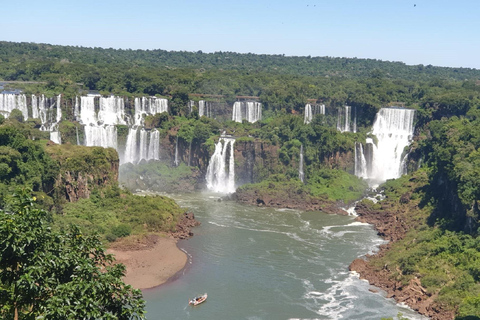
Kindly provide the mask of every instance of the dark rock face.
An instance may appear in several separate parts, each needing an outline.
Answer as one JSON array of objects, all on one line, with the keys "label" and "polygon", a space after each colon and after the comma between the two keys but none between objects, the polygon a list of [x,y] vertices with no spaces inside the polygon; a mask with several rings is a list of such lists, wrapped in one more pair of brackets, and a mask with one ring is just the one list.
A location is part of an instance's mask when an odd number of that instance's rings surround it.
[{"label": "dark rock face", "polygon": [[77,172],[68,170],[62,171],[58,174],[55,184],[58,193],[56,194],[70,202],[75,202],[83,198],[89,198],[93,189],[111,186],[118,186],[118,177],[119,163],[118,158],[114,160],[105,159],[110,163],[108,170],[107,167],[103,170],[96,168],[90,172],[84,170]]}]

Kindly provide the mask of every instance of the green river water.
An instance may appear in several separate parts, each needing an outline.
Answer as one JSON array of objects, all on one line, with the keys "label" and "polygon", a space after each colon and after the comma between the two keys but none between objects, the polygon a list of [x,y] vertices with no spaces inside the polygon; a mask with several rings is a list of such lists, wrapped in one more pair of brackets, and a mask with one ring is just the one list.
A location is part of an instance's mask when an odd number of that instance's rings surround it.
[{"label": "green river water", "polygon": [[[285,209],[262,208],[241,205],[230,201],[219,201],[219,195],[206,193],[183,195],[169,195],[183,207],[190,208],[202,225],[193,229],[194,237],[179,242],[179,247],[187,253],[189,258],[188,265],[176,279],[156,288],[144,290],[149,320],[200,319],[289,319],[380,319],[384,317],[396,317],[399,312],[411,319],[427,319],[404,307],[397,305],[394,300],[385,298],[385,293],[371,293],[368,283],[359,279],[357,275],[348,271],[348,265],[356,258],[375,251],[382,241],[370,225],[355,222],[354,217]],[[209,295],[206,302],[196,307],[188,306],[188,299],[205,292]]]}]

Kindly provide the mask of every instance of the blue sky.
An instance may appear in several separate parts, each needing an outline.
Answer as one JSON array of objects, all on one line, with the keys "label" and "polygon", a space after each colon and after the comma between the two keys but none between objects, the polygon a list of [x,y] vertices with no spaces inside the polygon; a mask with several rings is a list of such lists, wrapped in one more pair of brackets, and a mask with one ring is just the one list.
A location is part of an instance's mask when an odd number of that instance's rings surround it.
[{"label": "blue sky", "polygon": [[138,0],[88,0],[80,1],[58,0],[25,0],[20,2],[3,0],[0,4],[0,41],[29,42],[84,46],[89,47],[178,50],[211,52],[220,51],[230,51],[246,53],[369,58],[417,64],[456,67],[467,67],[480,69],[480,0],[316,0],[278,1],[268,0],[238,0],[234,2],[215,0],[174,0],[170,1]]}]

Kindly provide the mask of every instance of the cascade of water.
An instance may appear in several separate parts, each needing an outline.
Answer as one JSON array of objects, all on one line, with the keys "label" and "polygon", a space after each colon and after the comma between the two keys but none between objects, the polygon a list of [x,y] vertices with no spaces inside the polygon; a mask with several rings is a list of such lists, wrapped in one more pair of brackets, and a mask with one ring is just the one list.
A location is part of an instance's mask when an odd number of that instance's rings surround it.
[{"label": "cascade of water", "polygon": [[304,162],[303,155],[303,143],[301,146],[300,152],[299,169],[299,178],[303,184],[304,181],[304,177],[303,162]]},{"label": "cascade of water", "polygon": [[105,126],[87,125],[83,128],[85,128],[85,146],[98,146],[106,148],[109,147],[117,149],[117,131],[115,126]]},{"label": "cascade of water", "polygon": [[135,164],[137,163],[137,157],[138,153],[137,144],[137,128],[130,128],[127,137],[125,150],[123,163],[127,163],[129,162]]},{"label": "cascade of water", "polygon": [[78,96],[75,97],[74,113],[75,119],[78,120],[80,119],[80,109]]},{"label": "cascade of water", "polygon": [[39,118],[39,114],[38,103],[37,97],[34,95],[32,95],[31,98],[32,114],[32,118],[37,119]]},{"label": "cascade of water", "polygon": [[308,124],[312,121],[314,116],[318,114],[322,114],[325,115],[325,106],[324,104],[318,105],[318,104],[313,106],[310,104],[306,104],[305,108],[304,123],[304,124]]},{"label": "cascade of water", "polygon": [[92,124],[97,125],[98,123],[97,116],[96,118],[94,99],[96,98],[93,96],[82,96],[80,101],[81,105],[80,114],[80,122],[85,125],[89,125]]},{"label": "cascade of water", "polygon": [[199,103],[199,110],[198,108],[199,113],[199,117],[203,116],[205,115],[204,110],[205,112],[205,102],[204,100],[200,100]]},{"label": "cascade of water", "polygon": [[79,135],[78,131],[78,127],[76,127],[76,137],[77,145],[80,145]]},{"label": "cascade of water", "polygon": [[38,112],[39,116],[42,126],[41,125],[41,130],[45,130],[45,128],[44,126],[47,121],[47,108],[46,103],[47,103],[44,95],[41,95],[38,99]]},{"label": "cascade of water", "polygon": [[362,178],[366,179],[368,178],[367,171],[367,164],[365,156],[363,149],[363,145],[362,144],[357,142],[356,144],[355,142],[355,175]]},{"label": "cascade of water", "polygon": [[241,110],[242,105],[240,101],[239,103],[238,101],[234,103],[233,108],[232,116],[232,120],[236,122],[242,122],[243,119],[242,114],[242,108]]},{"label": "cascade of water", "polygon": [[237,122],[241,122],[246,119],[248,122],[253,123],[261,120],[262,116],[262,107],[261,103],[257,102],[240,102],[238,101],[234,103],[233,107],[232,120]]},{"label": "cascade of water", "polygon": [[305,108],[304,123],[305,124],[309,124],[312,120],[313,119],[312,108],[311,104],[306,104]]},{"label": "cascade of water", "polygon": [[354,110],[354,114],[353,127],[353,132],[356,133],[357,131],[357,109],[355,106]]},{"label": "cascade of water", "polygon": [[99,103],[100,109],[97,116],[98,120],[104,124],[109,125],[115,125],[119,124],[126,125],[125,119],[124,102],[123,98],[114,96],[108,97],[100,97]]},{"label": "cascade of water", "polygon": [[134,124],[138,126],[143,126],[144,122],[144,115],[154,115],[157,113],[168,112],[168,101],[167,99],[152,97],[143,97],[141,98],[135,98],[134,102],[135,106],[135,114],[134,119],[135,123]]},{"label": "cascade of water", "polygon": [[159,130],[155,129],[150,132],[150,137],[148,153],[148,160],[159,160],[159,151],[160,135]]},{"label": "cascade of water", "polygon": [[61,95],[58,95],[56,100],[56,104],[54,105],[56,109],[56,115],[55,120],[54,122],[53,120],[48,129],[50,132],[50,140],[58,144],[61,144],[61,138],[58,126],[62,118],[61,105]]},{"label": "cascade of water", "polygon": [[[353,125],[354,129],[355,130],[351,130],[352,125],[351,124],[351,113],[352,109],[351,106],[345,106],[343,107],[339,107],[338,109],[337,126],[337,130],[341,131],[342,132],[355,132],[356,130],[356,123]],[[356,118],[355,121],[356,122]]]},{"label": "cascade of water", "polygon": [[[227,137],[221,137],[218,143],[216,144],[214,153],[211,158],[207,168],[206,179],[208,189],[215,192],[227,193],[231,193],[235,192],[234,154],[234,145],[235,139]],[[227,167],[227,154],[229,158]]]},{"label": "cascade of water", "polygon": [[[372,139],[367,139],[367,144],[364,153],[365,157],[366,169],[363,168],[359,171],[362,175],[366,171],[366,175],[372,185],[378,184],[390,179],[398,178],[405,173],[404,163],[406,155],[403,154],[404,150],[411,142],[414,131],[413,123],[415,110],[398,108],[381,108],[377,114],[373,126],[372,134],[376,136],[377,141],[376,145]],[[356,157],[361,160],[362,157]],[[364,166],[360,163],[359,166]]]},{"label": "cascade of water", "polygon": [[148,157],[147,150],[147,143],[148,135],[147,131],[143,128],[141,128],[140,132],[140,136],[139,155],[139,161],[144,159],[147,160],[147,155]]},{"label": "cascade of water", "polygon": [[56,109],[56,121],[57,125],[61,120],[62,118],[61,103],[61,95],[59,95],[57,96]]},{"label": "cascade of water", "polygon": [[178,166],[179,165],[178,150],[178,135],[176,138],[175,153],[175,157],[174,162],[175,166]]},{"label": "cascade of water", "polygon": [[24,94],[20,94],[2,93],[0,96],[0,113],[6,115],[4,116],[8,116],[15,109],[21,110],[24,120],[28,120],[28,109],[26,100],[26,96]]}]

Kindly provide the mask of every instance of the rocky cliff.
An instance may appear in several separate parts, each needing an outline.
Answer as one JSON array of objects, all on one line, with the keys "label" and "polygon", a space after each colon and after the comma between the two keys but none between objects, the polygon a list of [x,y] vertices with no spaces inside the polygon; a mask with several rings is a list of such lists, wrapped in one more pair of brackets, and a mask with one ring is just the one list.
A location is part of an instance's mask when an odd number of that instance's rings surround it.
[{"label": "rocky cliff", "polygon": [[54,194],[57,199],[64,199],[70,202],[74,202],[82,198],[89,198],[91,193],[95,189],[101,189],[107,187],[118,186],[118,179],[119,161],[117,152],[113,149],[109,148],[105,149],[100,147],[88,147],[65,144],[67,145],[47,145],[46,150],[54,160],[58,162],[59,166],[59,170],[54,187]]}]

